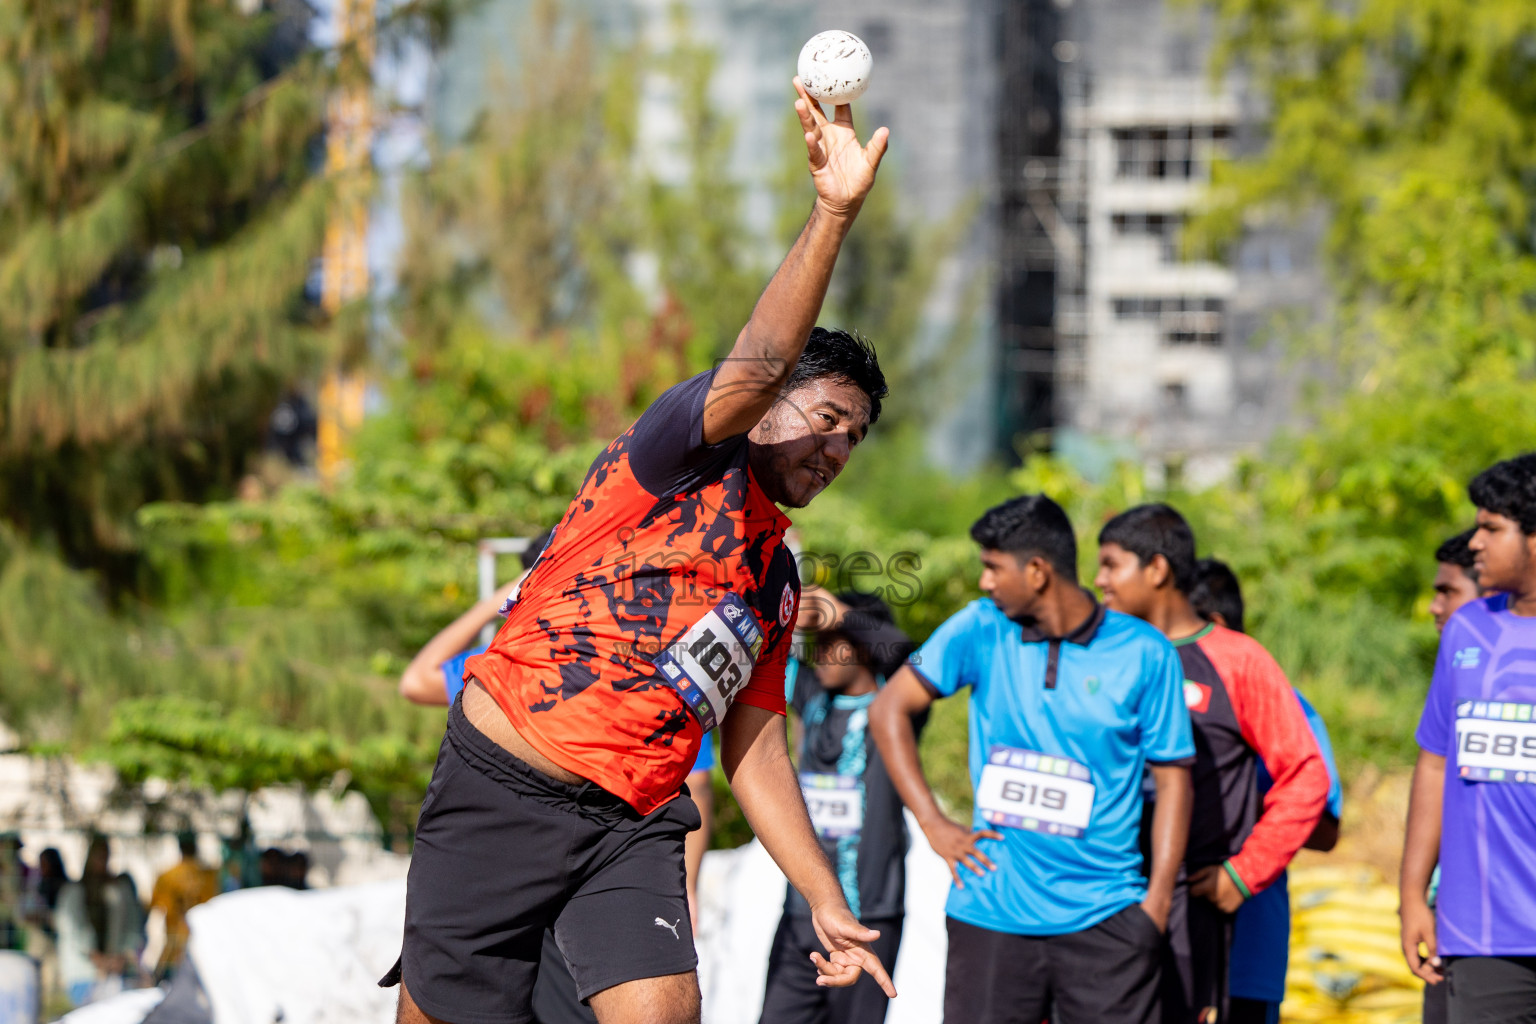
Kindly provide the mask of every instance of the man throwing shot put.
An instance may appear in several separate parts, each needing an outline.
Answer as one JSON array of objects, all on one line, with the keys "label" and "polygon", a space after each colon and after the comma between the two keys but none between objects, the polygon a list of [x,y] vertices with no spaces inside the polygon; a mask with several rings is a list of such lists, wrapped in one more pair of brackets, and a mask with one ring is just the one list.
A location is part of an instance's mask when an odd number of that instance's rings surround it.
[{"label": "man throwing shot put", "polygon": [[813,329],[842,241],[872,184],[888,138],[882,127],[861,147],[846,105],[829,121],[796,80],[799,113],[817,198],[806,226],[764,292],[729,356],[717,368],[672,387],[598,457],[487,651],[471,659],[422,808],[409,880],[402,957],[384,983],[401,982],[400,1022],[528,1023],[543,933],[551,928],[579,992],[603,1024],[698,1022],[701,1002],[684,883],[684,838],[700,818],[679,787],[711,729],[721,730],[723,769],[754,831],[807,902],[822,949],[805,965],[826,986],[851,986],[866,972],[894,996],[887,970],[868,947],[879,935],[856,921],[812,828],[786,748],[784,674],[800,588],[779,505],[802,508],[834,479],[879,413],[886,384],[872,349],[850,334]]}]

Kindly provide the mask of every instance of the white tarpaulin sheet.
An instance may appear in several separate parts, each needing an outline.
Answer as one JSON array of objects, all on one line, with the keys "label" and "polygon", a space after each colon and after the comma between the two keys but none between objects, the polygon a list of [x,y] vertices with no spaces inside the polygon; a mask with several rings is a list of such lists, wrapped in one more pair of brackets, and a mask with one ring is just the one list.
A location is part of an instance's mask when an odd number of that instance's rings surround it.
[{"label": "white tarpaulin sheet", "polygon": [[[270,887],[231,892],[190,911],[191,953],[213,1009],[215,1024],[393,1024],[397,990],[376,987],[399,953],[406,888],[402,880],[309,891]],[[785,880],[760,843],[706,855],[700,886],[701,923],[698,941],[705,1024],[755,1024],[761,1005],[769,946],[782,910]],[[892,1005],[887,1024],[933,1024],[941,1019],[946,940],[943,908],[949,885],[948,871],[909,819],[914,844],[908,855],[907,921],[894,979],[900,995]],[[159,998],[159,993],[131,993],[68,1016],[68,1024],[137,1024]]]}]

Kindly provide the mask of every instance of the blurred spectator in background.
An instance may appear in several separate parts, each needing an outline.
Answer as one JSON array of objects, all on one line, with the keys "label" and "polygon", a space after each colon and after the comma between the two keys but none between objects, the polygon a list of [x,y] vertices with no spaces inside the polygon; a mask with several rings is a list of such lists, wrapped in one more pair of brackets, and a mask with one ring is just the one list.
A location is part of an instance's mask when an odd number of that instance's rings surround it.
[{"label": "blurred spectator in background", "polygon": [[310,863],[307,853],[299,850],[286,855],[284,859],[284,872],[282,884],[297,890],[303,890],[308,889],[307,879]]},{"label": "blurred spectator in background", "polygon": [[136,983],[138,953],[143,931],[143,916],[134,888],[125,875],[115,875],[109,870],[110,848],[106,836],[96,835],[90,840],[85,865],[80,881],[65,883],[60,890],[54,919],[57,927],[61,978],[68,998],[77,1006],[113,995]]},{"label": "blurred spectator in background", "polygon": [[60,851],[56,848],[50,847],[43,850],[39,856],[37,875],[38,908],[37,927],[33,937],[32,955],[38,960],[40,968],[40,989],[44,1000],[60,989],[55,913],[62,888],[69,880]]},{"label": "blurred spectator in background", "polygon": [[287,876],[286,855],[283,851],[275,847],[268,847],[261,852],[259,860],[260,886],[285,885]]},{"label": "blurred spectator in background", "polygon": [[28,920],[35,915],[39,902],[37,874],[22,861],[20,853],[23,844],[18,832],[0,833],[0,950],[27,952],[29,943],[28,932]]},{"label": "blurred spectator in background", "polygon": [[[1227,1020],[1233,1024],[1278,1024],[1286,985],[1290,937],[1290,905],[1287,874],[1282,874],[1273,885],[1247,900],[1235,915],[1229,966],[1230,1005]],[[1239,580],[1227,564],[1211,557],[1196,562],[1196,581],[1190,593],[1190,602],[1201,617],[1238,632],[1244,632],[1244,605]],[[1324,813],[1304,847],[1328,853],[1338,840],[1343,804],[1341,784],[1325,722],[1299,690],[1295,691],[1328,770],[1330,785]],[[1259,764],[1257,787],[1261,796],[1269,791],[1274,782],[1264,763]]]},{"label": "blurred spectator in background", "polygon": [[1482,596],[1475,564],[1475,556],[1468,545],[1476,529],[1469,529],[1444,541],[1435,552],[1437,568],[1432,584],[1433,594],[1430,610],[1438,631],[1443,631],[1446,623],[1454,613],[1464,605]]},{"label": "blurred spectator in background", "polygon": [[51,918],[52,911],[56,908],[59,894],[63,886],[69,880],[60,851],[56,848],[50,847],[43,850],[39,856],[38,873],[39,878],[38,887],[39,895]]},{"label": "blurred spectator in background", "polygon": [[200,862],[197,855],[197,841],[194,833],[184,832],[178,835],[180,861],[160,875],[154,882],[148,913],[164,915],[165,943],[154,970],[154,979],[157,983],[172,976],[182,960],[190,934],[185,915],[191,908],[212,898],[220,893],[218,872]]}]

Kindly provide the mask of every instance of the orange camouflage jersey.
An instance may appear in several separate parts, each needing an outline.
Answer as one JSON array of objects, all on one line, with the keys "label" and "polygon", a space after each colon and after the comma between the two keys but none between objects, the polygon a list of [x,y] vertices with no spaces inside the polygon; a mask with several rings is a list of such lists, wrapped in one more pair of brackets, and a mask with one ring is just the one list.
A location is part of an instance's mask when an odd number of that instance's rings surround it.
[{"label": "orange camouflage jersey", "polygon": [[714,373],[698,375],[669,389],[594,461],[578,493],[524,583],[491,647],[466,663],[465,676],[479,679],[526,740],[550,760],[618,796],[644,814],[676,796],[708,732],[734,701],[783,714],[785,664],[799,598],[797,567],[783,536],[790,523],[756,482],[748,466],[745,434],[710,446],[703,442],[703,415]]}]

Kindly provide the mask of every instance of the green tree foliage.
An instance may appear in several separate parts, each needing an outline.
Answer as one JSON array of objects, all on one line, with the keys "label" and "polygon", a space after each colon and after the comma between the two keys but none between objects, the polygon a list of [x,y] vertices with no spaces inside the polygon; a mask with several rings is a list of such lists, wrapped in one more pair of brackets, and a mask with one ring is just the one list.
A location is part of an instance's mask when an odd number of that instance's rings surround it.
[{"label": "green tree foliage", "polygon": [[245,17],[234,4],[9,0],[0,6],[0,384],[4,390],[0,452],[0,510],[24,535],[57,545],[75,564],[107,569],[115,590],[132,584],[138,559],[131,514],[148,499],[202,499],[228,492],[260,437],[259,428],[279,389],[319,362],[326,351],[323,328],[302,300],[304,282],[323,233],[328,185],[311,173],[310,148],[321,130],[327,84],[336,76],[269,12]]},{"label": "green tree foliage", "polygon": [[[395,681],[415,648],[474,599],[475,545],[481,537],[532,534],[561,515],[595,453],[664,388],[728,350],[772,267],[760,265],[761,242],[744,227],[728,167],[731,128],[705,100],[714,57],[686,40],[663,53],[600,44],[583,25],[549,4],[540,7],[467,140],[438,150],[404,188],[407,232],[390,340],[381,345],[376,367],[388,407],[367,421],[352,447],[350,470],[329,488],[249,460],[253,429],[217,484],[124,494],[136,573],[113,605],[101,599],[94,577],[61,564],[14,531],[0,534],[0,594],[47,596],[0,607],[0,715],[36,743],[106,758],[131,786],[155,776],[223,790],[290,781],[318,787],[338,779],[365,793],[392,832],[409,826],[442,729],[442,711],[411,707],[395,695]],[[637,135],[637,100],[643,83],[676,94],[682,164],[649,171],[655,155]],[[305,341],[315,367],[334,349],[295,292],[261,314]],[[880,272],[881,284],[919,306],[928,281],[909,262]],[[114,439],[125,456],[153,462],[164,440],[152,422]],[[269,401],[287,371],[247,377],[222,372],[220,386]],[[320,245],[314,234],[295,246],[296,289]],[[207,291],[196,315],[216,318],[231,310],[226,294]],[[900,346],[916,316],[880,328],[881,345]],[[880,229],[883,244],[911,247],[906,227],[888,219]],[[307,171],[294,177],[294,195],[325,188]],[[273,217],[293,208],[269,182]],[[238,277],[227,267],[212,278],[238,291]],[[241,500],[219,499],[244,472]],[[197,262],[188,254],[172,277],[186,277]],[[149,293],[124,305],[148,309]]]},{"label": "green tree foliage", "polygon": [[[1196,236],[1209,246],[1228,242],[1248,219],[1281,209],[1326,211],[1329,227],[1324,252],[1336,298],[1302,352],[1322,367],[1314,431],[1285,442],[1244,471],[1242,489],[1312,525],[1316,545],[1335,547],[1319,583],[1342,590],[1354,585],[1399,615],[1409,610],[1420,590],[1426,549],[1470,520],[1464,485],[1475,471],[1530,444],[1518,412],[1536,398],[1532,374],[1536,343],[1536,254],[1533,250],[1532,168],[1536,159],[1536,8],[1517,0],[1491,2],[1375,0],[1350,5],[1321,0],[1279,5],[1255,0],[1218,0],[1215,7],[1223,61],[1249,75],[1269,104],[1268,144],[1257,157],[1220,166]],[[1330,543],[1357,537],[1364,547]]]}]

